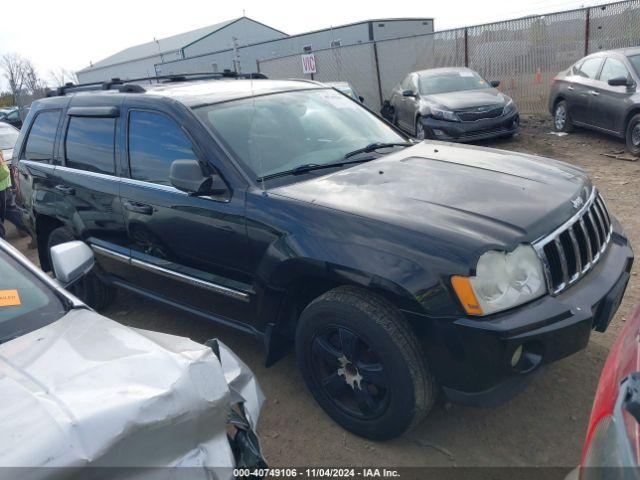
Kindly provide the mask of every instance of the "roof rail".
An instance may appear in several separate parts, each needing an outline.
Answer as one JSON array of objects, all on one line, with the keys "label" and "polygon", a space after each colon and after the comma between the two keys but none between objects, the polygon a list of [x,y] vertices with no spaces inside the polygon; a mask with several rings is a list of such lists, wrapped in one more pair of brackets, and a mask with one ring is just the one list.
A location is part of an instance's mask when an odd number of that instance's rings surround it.
[{"label": "roof rail", "polygon": [[144,87],[136,82],[151,82],[155,80],[158,83],[168,83],[201,80],[229,78],[242,79],[268,79],[265,75],[259,72],[251,73],[239,73],[225,69],[222,73],[216,73],[206,72],[162,75],[150,77],[144,77],[133,79],[129,79],[125,82],[119,78],[112,78],[111,80],[103,82],[95,82],[83,84],[74,84],[69,82],[64,85],[53,90],[48,90],[46,97],[63,96],[69,93],[76,93],[85,91],[104,90],[117,90],[123,93],[142,93],[146,91]]},{"label": "roof rail", "polygon": [[105,82],[97,82],[82,84],[74,84],[69,82],[64,85],[53,90],[48,91],[46,95],[48,97],[63,96],[69,93],[76,93],[85,91],[104,90],[117,90],[124,93],[142,93],[146,91],[141,85],[123,82],[118,78],[114,78]]}]

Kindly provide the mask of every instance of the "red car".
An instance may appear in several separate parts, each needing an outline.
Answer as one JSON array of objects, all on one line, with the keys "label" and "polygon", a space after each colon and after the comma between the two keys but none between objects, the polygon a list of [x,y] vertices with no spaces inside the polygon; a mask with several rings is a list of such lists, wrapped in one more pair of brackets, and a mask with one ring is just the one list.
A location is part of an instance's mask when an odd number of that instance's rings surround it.
[{"label": "red car", "polygon": [[583,450],[579,477],[584,480],[599,479],[640,479],[640,347],[640,307],[638,307],[627,321],[612,348],[602,371],[594,402]]}]

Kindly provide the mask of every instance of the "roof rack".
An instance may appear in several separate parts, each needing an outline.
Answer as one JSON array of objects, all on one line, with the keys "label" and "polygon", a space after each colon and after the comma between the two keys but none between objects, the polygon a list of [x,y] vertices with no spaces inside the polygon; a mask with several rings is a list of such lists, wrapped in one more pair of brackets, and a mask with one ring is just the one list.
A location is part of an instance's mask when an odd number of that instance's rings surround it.
[{"label": "roof rack", "polygon": [[227,69],[220,73],[214,73],[206,72],[162,75],[150,77],[144,77],[133,79],[129,79],[125,82],[119,78],[113,78],[109,81],[80,84],[74,84],[69,82],[64,85],[53,90],[49,90],[46,95],[48,97],[63,96],[69,93],[76,93],[85,91],[106,90],[116,90],[122,93],[144,93],[146,90],[143,86],[134,82],[145,82],[168,83],[201,80],[230,78],[241,79],[268,79],[263,73],[238,73]]}]

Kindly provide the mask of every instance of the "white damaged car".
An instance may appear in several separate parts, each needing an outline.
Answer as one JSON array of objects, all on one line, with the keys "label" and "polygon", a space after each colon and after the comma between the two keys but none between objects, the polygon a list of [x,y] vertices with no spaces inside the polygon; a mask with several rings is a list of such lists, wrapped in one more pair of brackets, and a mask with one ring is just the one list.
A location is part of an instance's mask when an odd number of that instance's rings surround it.
[{"label": "white damaged car", "polygon": [[[222,344],[214,340],[203,345],[182,337],[127,327],[97,314],[62,288],[81,278],[93,266],[93,255],[88,246],[80,241],[63,244],[52,249],[52,260],[57,280],[49,278],[6,242],[0,239],[0,432],[0,467],[23,467],[17,470],[28,477],[58,476],[63,468],[94,467],[136,467],[136,478],[144,477],[145,468],[163,467],[161,471],[171,476],[172,467],[190,467],[190,478],[231,478],[236,467],[255,468],[265,467],[255,430],[264,398],[256,379],[246,365]],[[149,470],[149,476],[158,477],[159,470]],[[120,469],[118,474],[126,476],[127,469]]]}]

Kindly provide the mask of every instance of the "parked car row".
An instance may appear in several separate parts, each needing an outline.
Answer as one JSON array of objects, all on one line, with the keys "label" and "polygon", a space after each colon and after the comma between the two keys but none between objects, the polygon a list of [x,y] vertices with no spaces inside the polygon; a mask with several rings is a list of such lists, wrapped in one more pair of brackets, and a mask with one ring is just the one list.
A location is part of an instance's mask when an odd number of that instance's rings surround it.
[{"label": "parked car row", "polygon": [[[411,72],[394,87],[382,110],[382,115],[405,132],[420,140],[425,139],[465,142],[515,135],[519,126],[519,112],[513,100],[497,89],[499,81],[488,81],[470,68],[440,68]],[[587,56],[554,77],[549,97],[549,110],[553,116],[555,130],[568,133],[576,126],[597,130],[624,139],[628,149],[633,155],[640,155],[640,94],[638,90],[640,79],[640,47],[600,52]]]},{"label": "parked car row", "polygon": [[[13,164],[18,173],[17,195],[27,224],[37,240],[40,263],[45,272],[54,269],[55,246],[77,240],[87,243],[96,256],[97,266],[70,289],[95,308],[108,306],[117,287],[244,332],[264,342],[268,366],[294,348],[303,377],[318,404],[339,424],[358,435],[376,439],[394,438],[420,423],[440,393],[455,402],[478,405],[502,403],[521,390],[540,367],[584,349],[593,330],[604,331],[615,314],[629,279],[634,254],[624,233],[585,171],[565,163],[525,154],[438,142],[413,142],[406,133],[370,112],[358,101],[317,82],[228,79],[190,81],[184,77],[153,86],[110,82],[95,88],[65,88],[33,104],[14,149]],[[440,81],[483,93],[517,129],[517,109],[489,83],[468,69],[449,70],[412,77],[426,119],[422,125],[431,129],[435,111],[472,114],[472,94],[451,94]]]}]

